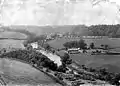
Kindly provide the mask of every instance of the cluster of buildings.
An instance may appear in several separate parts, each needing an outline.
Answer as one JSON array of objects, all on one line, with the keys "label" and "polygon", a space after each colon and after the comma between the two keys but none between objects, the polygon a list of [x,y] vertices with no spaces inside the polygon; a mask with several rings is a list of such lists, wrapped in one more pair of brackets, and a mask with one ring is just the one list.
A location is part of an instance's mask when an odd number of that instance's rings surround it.
[{"label": "cluster of buildings", "polygon": [[108,36],[82,36],[76,33],[77,34],[73,34],[69,32],[67,33],[52,33],[48,35],[47,34],[47,39],[51,39],[60,38],[65,38],[63,37],[68,38],[80,38],[87,39],[85,38],[90,39],[97,39],[108,38]]},{"label": "cluster of buildings", "polygon": [[73,35],[65,35],[62,37],[69,38],[77,38],[90,39],[97,39],[108,38],[107,36],[85,36]]},{"label": "cluster of buildings", "polygon": [[29,44],[31,45],[33,49],[37,49],[39,47],[38,42],[34,42]]},{"label": "cluster of buildings", "polygon": [[46,34],[47,38],[46,36],[46,40],[52,40],[60,38],[77,38],[90,39],[97,39],[108,38],[108,36],[83,36],[79,34],[75,33],[76,34],[68,32],[66,33],[56,33],[58,32],[54,33]]},{"label": "cluster of buildings", "polygon": [[63,36],[63,34],[61,33],[52,33],[46,36],[48,37],[45,39],[51,39],[62,38]]}]

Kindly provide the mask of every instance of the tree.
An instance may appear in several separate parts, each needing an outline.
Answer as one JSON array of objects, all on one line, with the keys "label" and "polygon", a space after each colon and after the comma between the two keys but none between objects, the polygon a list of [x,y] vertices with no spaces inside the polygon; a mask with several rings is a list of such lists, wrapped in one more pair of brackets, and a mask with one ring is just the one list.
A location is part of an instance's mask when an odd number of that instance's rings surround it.
[{"label": "tree", "polygon": [[77,48],[86,49],[87,47],[87,45],[83,39],[82,39],[78,41],[72,41],[64,43],[63,46],[66,48]]},{"label": "tree", "polygon": [[44,49],[46,50],[50,50],[51,49],[50,45],[46,43],[45,45],[44,43]]},{"label": "tree", "polygon": [[68,53],[64,53],[64,56],[61,57],[62,61],[62,63],[67,64],[71,64],[72,63],[72,59],[70,59],[70,57]]},{"label": "tree", "polygon": [[102,43],[101,45],[102,49],[104,46]]},{"label": "tree", "polygon": [[27,45],[26,48],[26,49],[30,51],[34,48],[30,45]]},{"label": "tree", "polygon": [[105,46],[106,51],[109,47],[108,45],[105,45]]},{"label": "tree", "polygon": [[94,43],[92,41],[92,44],[91,42],[89,47],[92,49],[96,48],[95,47]]},{"label": "tree", "polygon": [[24,47],[27,47],[28,44],[27,41],[24,41],[23,43]]},{"label": "tree", "polygon": [[72,42],[67,42],[62,45],[66,48],[72,48],[73,47]]},{"label": "tree", "polygon": [[60,72],[64,72],[65,74],[66,70],[66,66],[62,65],[58,67],[57,71]]},{"label": "tree", "polygon": [[102,68],[99,70],[102,75],[106,75],[107,74],[107,70],[104,68]]},{"label": "tree", "polygon": [[79,48],[84,49],[88,48],[87,47],[87,45],[83,39],[79,40],[78,44],[79,42]]}]

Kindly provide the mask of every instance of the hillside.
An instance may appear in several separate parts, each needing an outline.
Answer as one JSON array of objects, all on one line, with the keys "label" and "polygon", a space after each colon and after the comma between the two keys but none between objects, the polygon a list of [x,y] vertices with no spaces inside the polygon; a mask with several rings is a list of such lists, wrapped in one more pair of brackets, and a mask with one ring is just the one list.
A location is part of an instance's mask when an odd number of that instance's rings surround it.
[{"label": "hillside", "polygon": [[[28,70],[32,70],[31,67],[25,64],[22,63],[25,63],[26,63],[30,65],[36,69],[39,70],[38,73],[39,73],[40,70],[40,76],[36,78],[38,79],[37,80],[43,81],[38,83],[48,82],[49,84],[49,79],[50,81],[51,82],[55,82],[60,84],[63,86],[75,86],[84,85],[88,84],[89,86],[91,84],[92,86],[96,85],[100,86],[104,84],[107,86],[107,85],[112,86],[109,84],[119,84],[118,82],[119,78],[119,74],[111,73],[103,69],[98,70],[98,69],[89,68],[83,65],[81,65],[75,61],[72,62],[72,64],[68,65],[65,66],[65,72],[59,71],[64,69],[64,66],[60,66],[56,69],[55,68],[55,64],[52,63],[47,57],[43,55],[39,52],[34,51],[36,50],[31,51],[25,50],[18,50],[14,51],[11,51],[7,53],[2,54],[0,57],[3,60],[0,60],[1,61],[1,65],[0,67],[2,75],[3,76],[5,81],[8,81],[9,78],[14,84],[13,80],[21,84],[22,83],[36,84],[37,82],[34,78],[33,74],[35,73],[36,76],[36,70],[30,71]],[[52,78],[54,80],[52,81],[51,81],[52,80],[46,77],[45,77],[44,74],[46,75]],[[34,81],[29,81],[28,78],[31,80],[30,76],[32,76],[32,80]],[[19,73],[17,70],[18,67],[16,66],[20,66],[19,69]],[[14,77],[9,77],[8,74],[12,76],[16,76]],[[44,78],[41,79],[41,76],[44,77]],[[20,62],[16,62],[19,61],[21,61]],[[17,76],[14,75],[18,74],[17,75]],[[22,76],[22,80],[21,78]],[[21,70],[22,69],[24,70]],[[5,75],[6,74],[8,75]]]},{"label": "hillside", "polygon": [[83,33],[84,29],[87,29],[87,27],[83,25],[62,25],[60,26],[9,26],[13,29],[18,29],[16,30],[20,29],[24,29],[29,31],[30,32],[35,33],[39,35],[40,34],[51,33],[58,32],[62,33],[69,32],[77,32],[78,31]]},{"label": "hillside", "polygon": [[0,59],[0,73],[1,71],[0,75],[3,71],[2,77],[3,76],[4,79],[8,86],[16,85],[16,84],[20,85],[24,84],[33,85],[33,86],[39,84],[55,84],[55,82],[49,77],[43,73],[37,70],[29,65],[15,60],[5,59]]},{"label": "hillside", "polygon": [[83,36],[85,35],[96,36],[103,36],[116,37],[120,37],[120,25],[118,24],[116,25],[94,25],[90,26],[80,25],[71,25],[55,26],[23,26],[25,25],[21,26],[23,25],[15,26],[5,26],[1,27],[1,31],[3,28],[4,30],[18,32],[31,36],[31,37],[36,35],[47,34],[58,32],[61,33],[65,33],[69,32],[72,33],[76,33]]}]

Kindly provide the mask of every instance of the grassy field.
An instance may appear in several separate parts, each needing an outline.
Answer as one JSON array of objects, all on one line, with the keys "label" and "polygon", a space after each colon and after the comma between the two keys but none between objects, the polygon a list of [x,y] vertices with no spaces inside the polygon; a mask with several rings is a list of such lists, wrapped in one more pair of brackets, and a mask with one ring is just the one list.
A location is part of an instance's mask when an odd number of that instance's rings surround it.
[{"label": "grassy field", "polygon": [[109,71],[114,72],[120,72],[120,56],[115,55],[117,56],[105,55],[86,55],[78,54],[69,55],[72,57],[72,59],[78,61],[80,64],[84,64],[88,66],[89,67],[94,67],[92,68],[100,67],[104,67],[108,69]]},{"label": "grassy field", "polygon": [[0,48],[10,48],[8,47],[17,48],[24,48],[23,44],[24,40],[14,40],[10,39],[6,39],[4,40],[0,40]]},{"label": "grassy field", "polygon": [[22,33],[17,32],[3,31],[5,32],[0,32],[0,38],[9,38],[7,39],[0,39],[0,48],[7,48],[11,47],[14,48],[24,48],[23,44],[24,40],[20,40],[8,39],[11,38],[15,38],[22,39],[26,39],[27,37],[28,36]]},{"label": "grassy field", "polygon": [[[87,66],[94,67],[104,67],[108,68],[109,71],[114,72],[120,72],[120,56],[110,55],[91,55],[79,54],[75,54],[73,55],[69,55],[71,56],[73,60],[79,61],[80,64],[86,64]],[[102,44],[107,44],[111,47],[119,47],[120,45],[120,39],[85,39],[86,43],[88,44],[92,42],[94,42],[96,46],[100,46]],[[61,38],[63,39],[59,39],[51,41],[49,43],[52,47],[57,48],[62,48],[64,43],[72,40],[80,40],[78,39],[69,39]],[[113,50],[118,51],[120,52],[120,48],[117,48]]]},{"label": "grassy field", "polygon": [[12,32],[6,31],[5,32],[1,32],[0,34],[0,38],[17,38],[24,39],[28,37],[24,34],[16,32]]},{"label": "grassy field", "polygon": [[53,85],[57,84],[49,77],[43,73],[37,70],[29,65],[18,61],[7,59],[0,59],[0,73],[3,75],[4,79],[8,84],[8,85],[19,84],[17,85],[25,84],[34,85],[34,86],[38,84],[53,84],[51,85],[55,84]]},{"label": "grassy field", "polygon": [[[88,45],[92,42],[96,43],[95,44],[95,46],[100,46],[102,44],[107,44],[111,47],[120,47],[120,39],[119,38],[115,39],[109,39],[105,38],[103,39],[84,39],[85,41]],[[57,48],[63,48],[64,46],[62,45],[66,42],[77,40],[81,40],[78,38],[74,39],[76,38],[69,38],[71,39],[65,38],[61,38],[63,39],[58,39],[50,41],[49,43],[52,47]]]}]

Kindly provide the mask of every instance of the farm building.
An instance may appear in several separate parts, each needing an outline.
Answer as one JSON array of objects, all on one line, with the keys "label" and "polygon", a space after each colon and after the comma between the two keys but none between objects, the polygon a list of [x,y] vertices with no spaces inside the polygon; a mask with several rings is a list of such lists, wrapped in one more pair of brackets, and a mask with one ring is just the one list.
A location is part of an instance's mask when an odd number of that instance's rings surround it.
[{"label": "farm building", "polygon": [[37,49],[38,47],[38,43],[36,42],[29,44],[31,45],[33,49]]}]

